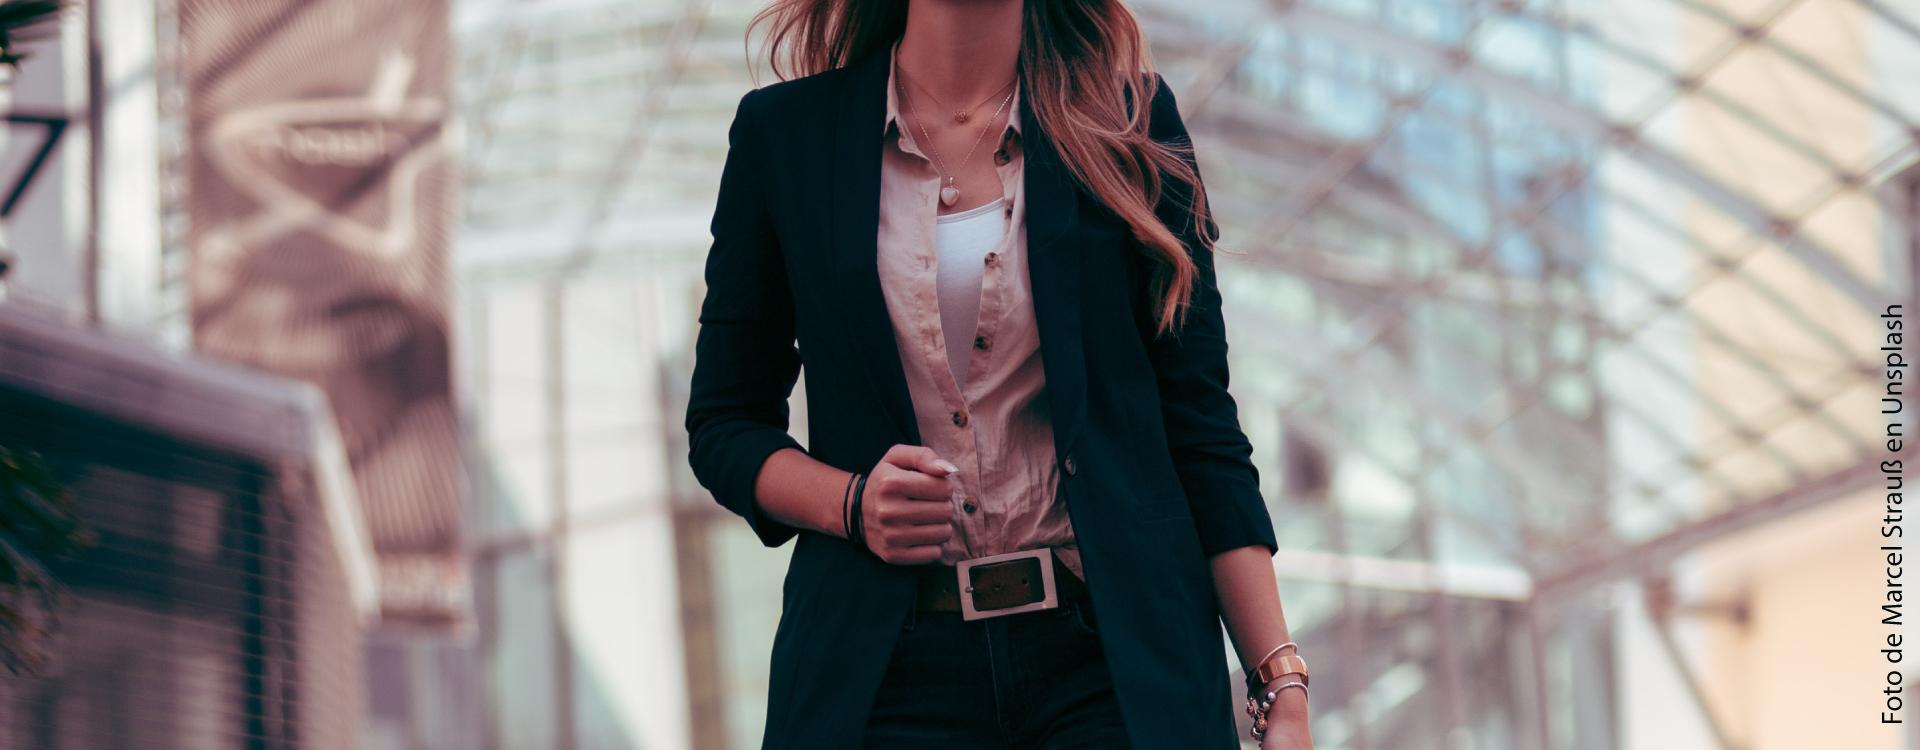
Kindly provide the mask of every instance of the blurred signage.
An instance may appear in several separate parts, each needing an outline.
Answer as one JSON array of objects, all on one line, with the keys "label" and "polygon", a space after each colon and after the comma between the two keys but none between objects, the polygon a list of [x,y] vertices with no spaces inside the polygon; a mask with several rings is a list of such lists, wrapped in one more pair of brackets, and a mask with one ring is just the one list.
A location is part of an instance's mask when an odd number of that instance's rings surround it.
[{"label": "blurred signage", "polygon": [[211,355],[316,383],[331,399],[381,566],[383,622],[447,627],[465,622],[469,596],[459,535],[463,474],[450,364],[448,254],[455,177],[449,144],[450,53],[447,0],[180,0],[180,75],[188,96],[191,170],[187,197],[192,264],[188,274],[196,348]]}]

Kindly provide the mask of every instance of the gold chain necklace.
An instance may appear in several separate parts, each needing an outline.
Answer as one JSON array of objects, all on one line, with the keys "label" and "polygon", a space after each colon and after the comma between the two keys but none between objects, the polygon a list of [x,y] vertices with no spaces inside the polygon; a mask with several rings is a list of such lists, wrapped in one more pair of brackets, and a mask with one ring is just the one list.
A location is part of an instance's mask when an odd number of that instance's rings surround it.
[{"label": "gold chain necklace", "polygon": [[[922,134],[926,147],[933,156],[939,170],[945,178],[946,184],[940,191],[940,200],[942,204],[950,207],[959,202],[960,192],[955,183],[954,172],[949,169],[930,135],[915,113],[910,98],[903,96],[907,106],[907,114]],[[972,146],[959,164],[963,167],[970,163],[991,127],[1008,105],[1013,97],[1015,91],[1008,91],[1007,95],[982,127]]]},{"label": "gold chain necklace", "polygon": [[[1018,78],[1008,80],[1008,83],[997,89],[972,106],[962,110],[953,110],[953,121],[958,124],[965,124],[970,120],[972,112],[993,99],[1009,87],[1013,86]],[[903,78],[927,96],[938,106],[943,109],[952,109],[947,104],[910,76],[905,75],[903,71],[898,71]]]}]

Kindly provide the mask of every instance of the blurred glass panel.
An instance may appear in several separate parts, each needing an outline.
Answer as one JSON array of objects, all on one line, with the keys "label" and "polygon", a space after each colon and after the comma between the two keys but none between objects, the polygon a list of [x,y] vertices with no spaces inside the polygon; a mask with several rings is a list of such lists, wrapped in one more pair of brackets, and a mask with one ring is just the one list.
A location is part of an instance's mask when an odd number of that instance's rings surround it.
[{"label": "blurred glass panel", "polygon": [[1778,132],[1769,122],[1756,119],[1751,113],[1730,109],[1697,96],[1686,96],[1654,117],[1642,132],[1643,139],[1661,152],[1651,155],[1663,169],[1670,170],[1669,178],[1692,184],[1701,197],[1723,211],[1739,210],[1737,215],[1752,223],[1761,212],[1790,217],[1834,181],[1834,171],[1815,154],[1808,152]]},{"label": "blurred glass panel", "polygon": [[476,572],[476,577],[491,577],[492,648],[489,681],[493,689],[490,702],[495,735],[503,749],[524,750],[553,747],[562,717],[557,716],[555,670],[561,654],[556,653],[553,625],[554,593],[549,577],[549,563],[542,552],[509,553],[484,563],[493,570]]},{"label": "blurred glass panel", "polygon": [[1483,22],[1475,41],[1475,52],[1479,62],[1500,73],[1518,78],[1546,90],[1564,90],[1568,77],[1564,39],[1560,29],[1544,19],[1529,16],[1504,14],[1490,17]]},{"label": "blurred glass panel", "polygon": [[732,517],[715,515],[704,531],[712,545],[715,587],[713,593],[715,618],[713,624],[724,670],[720,677],[727,697],[727,725],[725,729],[729,748],[759,747],[764,726],[768,688],[768,654],[780,614],[781,591],[789,555],[783,550],[768,550],[748,528]]},{"label": "blurred glass panel", "polygon": [[1763,118],[1792,141],[1803,144],[1843,170],[1860,171],[1888,147],[1884,134],[1895,129],[1877,95],[1871,94],[1873,70],[1869,68],[1863,28],[1859,23],[1857,6],[1805,2],[1789,13],[1763,45],[1750,45],[1731,56],[1707,82],[1705,90]]},{"label": "blurred glass panel", "polygon": [[572,695],[577,747],[622,750],[690,745],[687,682],[679,598],[673,522],[666,513],[653,513],[619,522],[598,522],[567,537],[567,613],[572,653]]},{"label": "blurred glass panel", "polygon": [[478,293],[480,317],[472,322],[484,359],[475,386],[479,419],[478,449],[482,454],[480,481],[491,490],[477,494],[474,500],[482,531],[510,531],[544,527],[553,521],[549,447],[551,433],[550,364],[531,352],[546,352],[550,333],[542,295],[536,285],[488,286]]},{"label": "blurred glass panel", "polygon": [[1386,0],[1382,19],[1387,27],[1414,37],[1442,44],[1451,45],[1459,43],[1469,30],[1471,22],[1479,11],[1467,4],[1437,0]]},{"label": "blurred glass panel", "polygon": [[676,419],[668,414],[655,344],[657,331],[652,319],[653,300],[640,297],[648,286],[623,278],[569,283],[564,300],[566,343],[563,354],[568,450],[568,509],[575,517],[596,518],[611,513],[647,508],[662,513],[670,461],[677,466],[679,457],[670,455],[665,440]]},{"label": "blurred glass panel", "polygon": [[553,514],[553,459],[548,456],[543,446],[527,444],[518,446],[509,446],[491,457],[485,469],[490,474],[484,478],[491,489],[475,500],[485,529],[498,532],[531,531],[550,527],[556,520]]},{"label": "blurred glass panel", "polygon": [[1376,68],[1372,55],[1361,54],[1335,41],[1312,36],[1296,37],[1299,63],[1297,94],[1294,99],[1302,115],[1316,127],[1331,135],[1351,139],[1363,139],[1381,127],[1387,101],[1371,83]]},{"label": "blurred glass panel", "polygon": [[1865,63],[1872,71],[1867,90],[1897,113],[1898,122],[1879,136],[1887,140],[1890,146],[1907,147],[1912,135],[1913,124],[1920,121],[1920,78],[1905,73],[1920,68],[1920,7],[1902,3],[1878,2],[1864,22],[1867,28],[1862,40],[1867,58]]}]

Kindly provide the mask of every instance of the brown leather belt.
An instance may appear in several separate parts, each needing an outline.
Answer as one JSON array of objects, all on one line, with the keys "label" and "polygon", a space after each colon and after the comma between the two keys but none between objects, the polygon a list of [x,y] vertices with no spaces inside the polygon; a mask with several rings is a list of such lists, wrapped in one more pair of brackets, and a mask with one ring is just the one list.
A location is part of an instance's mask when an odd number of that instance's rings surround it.
[{"label": "brown leather belt", "polygon": [[[972,619],[1050,608],[1059,602],[1088,596],[1085,583],[1048,550],[1036,550],[968,561],[957,567],[937,564],[923,566],[919,574],[916,606],[920,611],[962,612]],[[1043,571],[1051,567],[1054,597],[1048,602]],[[962,575],[963,566],[971,586],[971,603],[963,602]]]}]

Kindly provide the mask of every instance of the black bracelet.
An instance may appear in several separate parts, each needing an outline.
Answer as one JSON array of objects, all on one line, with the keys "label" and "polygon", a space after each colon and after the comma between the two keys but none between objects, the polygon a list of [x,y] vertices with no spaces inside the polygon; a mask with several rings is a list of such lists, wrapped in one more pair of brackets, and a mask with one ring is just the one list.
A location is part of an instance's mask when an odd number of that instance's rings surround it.
[{"label": "black bracelet", "polygon": [[864,519],[862,509],[866,474],[861,474],[855,479],[851,504],[851,530],[850,539],[864,551],[870,551],[867,544],[864,528]]},{"label": "black bracelet", "polygon": [[852,515],[849,509],[852,505],[852,480],[858,480],[858,474],[847,474],[847,487],[841,487],[841,532],[848,539],[852,539]]}]

